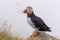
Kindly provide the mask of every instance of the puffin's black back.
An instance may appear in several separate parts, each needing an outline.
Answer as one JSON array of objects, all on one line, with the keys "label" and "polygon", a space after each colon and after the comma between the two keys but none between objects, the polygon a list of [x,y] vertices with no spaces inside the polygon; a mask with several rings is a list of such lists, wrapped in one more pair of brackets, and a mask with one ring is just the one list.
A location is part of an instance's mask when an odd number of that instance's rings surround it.
[{"label": "puffin's black back", "polygon": [[32,14],[28,15],[30,14],[26,15],[31,18],[31,20],[35,25],[37,29],[38,27],[38,30],[43,31],[51,31],[49,27],[47,26],[43,20],[35,15],[34,14],[33,12]]}]

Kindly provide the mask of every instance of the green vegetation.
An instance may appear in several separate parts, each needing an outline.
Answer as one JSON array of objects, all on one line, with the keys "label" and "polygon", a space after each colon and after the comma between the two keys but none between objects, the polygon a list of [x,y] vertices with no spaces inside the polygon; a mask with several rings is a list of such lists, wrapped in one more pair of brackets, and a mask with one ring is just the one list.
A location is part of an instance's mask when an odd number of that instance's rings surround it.
[{"label": "green vegetation", "polygon": [[7,31],[4,30],[0,32],[0,40],[23,40],[23,39],[13,35],[11,33]]}]

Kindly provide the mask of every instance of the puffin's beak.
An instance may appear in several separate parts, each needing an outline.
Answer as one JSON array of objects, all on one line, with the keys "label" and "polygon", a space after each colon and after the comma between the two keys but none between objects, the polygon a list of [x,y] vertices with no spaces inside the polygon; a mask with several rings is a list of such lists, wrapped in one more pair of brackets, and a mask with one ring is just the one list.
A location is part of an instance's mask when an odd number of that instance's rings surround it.
[{"label": "puffin's beak", "polygon": [[26,8],[23,12],[23,13],[27,13],[27,9]]}]

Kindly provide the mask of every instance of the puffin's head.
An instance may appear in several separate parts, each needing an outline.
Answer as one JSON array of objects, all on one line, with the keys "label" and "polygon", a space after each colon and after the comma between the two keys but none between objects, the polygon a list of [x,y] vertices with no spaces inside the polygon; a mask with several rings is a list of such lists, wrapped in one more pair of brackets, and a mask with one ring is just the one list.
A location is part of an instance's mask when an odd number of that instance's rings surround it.
[{"label": "puffin's head", "polygon": [[23,13],[28,14],[32,14],[33,10],[33,8],[29,6],[23,11]]}]

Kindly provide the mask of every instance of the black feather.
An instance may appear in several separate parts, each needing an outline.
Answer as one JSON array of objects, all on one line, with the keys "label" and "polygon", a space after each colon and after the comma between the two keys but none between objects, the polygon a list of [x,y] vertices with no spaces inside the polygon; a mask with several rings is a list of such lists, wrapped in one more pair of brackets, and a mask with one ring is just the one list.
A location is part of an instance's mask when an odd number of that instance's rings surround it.
[{"label": "black feather", "polygon": [[37,30],[44,31],[52,31],[50,29],[41,18],[36,16],[36,14],[35,16],[33,12],[32,14],[27,17],[30,17],[32,22],[35,24],[36,28],[40,28]]}]

